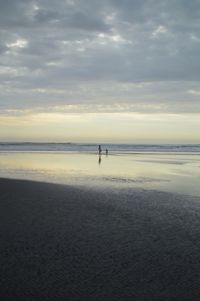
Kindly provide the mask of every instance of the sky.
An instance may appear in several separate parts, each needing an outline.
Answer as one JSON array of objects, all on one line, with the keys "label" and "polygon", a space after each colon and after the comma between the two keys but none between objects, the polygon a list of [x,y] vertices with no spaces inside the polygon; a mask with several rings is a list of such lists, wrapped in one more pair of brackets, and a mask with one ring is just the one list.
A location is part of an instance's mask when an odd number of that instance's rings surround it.
[{"label": "sky", "polygon": [[0,0],[0,141],[53,141],[149,143],[199,143],[200,115],[200,0],[75,0],[6,0]]}]

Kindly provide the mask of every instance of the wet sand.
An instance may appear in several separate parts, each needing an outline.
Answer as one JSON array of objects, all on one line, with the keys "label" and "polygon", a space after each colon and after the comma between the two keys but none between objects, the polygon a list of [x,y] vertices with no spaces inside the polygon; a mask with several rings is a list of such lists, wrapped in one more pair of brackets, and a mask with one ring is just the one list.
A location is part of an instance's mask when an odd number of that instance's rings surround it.
[{"label": "wet sand", "polygon": [[119,300],[149,301],[154,300],[178,300],[185,301],[199,300],[200,292],[200,198],[183,196],[169,193],[151,191],[126,189],[113,191],[106,190],[102,191],[83,189],[67,186],[27,181],[0,179],[0,268],[1,272],[0,283],[0,295],[2,300],[38,301],[53,300],[84,300],[88,301]]}]

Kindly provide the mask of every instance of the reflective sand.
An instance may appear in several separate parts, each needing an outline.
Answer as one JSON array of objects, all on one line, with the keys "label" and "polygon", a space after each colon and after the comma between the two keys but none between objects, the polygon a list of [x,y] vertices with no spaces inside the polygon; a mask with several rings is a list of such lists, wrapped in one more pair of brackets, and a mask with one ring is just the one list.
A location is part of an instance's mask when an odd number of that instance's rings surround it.
[{"label": "reflective sand", "polygon": [[145,153],[135,154],[109,154],[108,156],[102,155],[100,159],[97,154],[75,153],[31,153],[27,152],[23,153],[0,153],[0,177],[27,179],[57,183],[75,185],[82,185],[92,187],[131,188],[153,189],[157,190],[174,192],[184,194],[200,196],[200,154],[180,153],[155,153],[149,154]]}]

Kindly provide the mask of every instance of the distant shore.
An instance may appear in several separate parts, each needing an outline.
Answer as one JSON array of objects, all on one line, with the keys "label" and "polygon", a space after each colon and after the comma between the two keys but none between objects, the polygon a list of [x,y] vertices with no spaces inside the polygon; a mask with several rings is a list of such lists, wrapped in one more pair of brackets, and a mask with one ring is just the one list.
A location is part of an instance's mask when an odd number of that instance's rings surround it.
[{"label": "distant shore", "polygon": [[102,301],[131,300],[138,301],[165,300],[188,301],[199,300],[200,292],[200,197],[191,197],[155,191],[125,189],[113,192],[104,190],[98,191],[67,186],[20,180],[0,179],[0,265],[1,269],[0,288],[0,295],[2,300],[39,301],[59,300]]}]

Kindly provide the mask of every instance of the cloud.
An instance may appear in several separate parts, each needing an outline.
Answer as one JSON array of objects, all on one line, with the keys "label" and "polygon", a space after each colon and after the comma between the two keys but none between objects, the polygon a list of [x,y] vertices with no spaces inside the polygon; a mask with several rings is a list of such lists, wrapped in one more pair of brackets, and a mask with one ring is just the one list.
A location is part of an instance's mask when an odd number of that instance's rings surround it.
[{"label": "cloud", "polygon": [[200,4],[198,0],[157,1],[153,0],[104,0],[100,1],[94,0],[62,0],[58,1],[48,0],[0,0],[0,104],[0,110],[36,110],[41,107],[43,111],[58,108],[62,111],[64,106],[75,106],[77,110],[117,111],[117,110],[143,112],[200,112],[200,102],[198,97],[200,74]]}]

